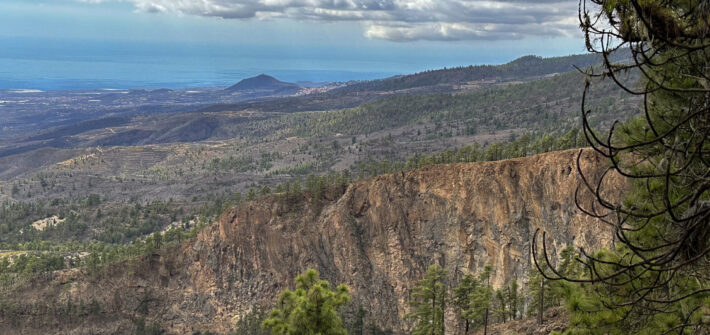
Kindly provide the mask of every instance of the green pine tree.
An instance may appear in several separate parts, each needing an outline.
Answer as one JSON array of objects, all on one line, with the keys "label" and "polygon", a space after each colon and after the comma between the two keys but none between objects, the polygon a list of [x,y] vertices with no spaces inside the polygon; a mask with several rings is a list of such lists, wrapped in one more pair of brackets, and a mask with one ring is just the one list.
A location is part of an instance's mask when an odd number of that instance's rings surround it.
[{"label": "green pine tree", "polygon": [[489,321],[489,313],[493,296],[493,291],[490,285],[490,278],[493,268],[491,265],[486,265],[483,270],[483,272],[479,274],[479,281],[482,285],[477,286],[470,298],[470,312],[469,316],[472,322],[473,329],[483,327],[487,328]]},{"label": "green pine tree", "polygon": [[469,333],[473,311],[472,305],[470,302],[472,295],[474,295],[479,285],[478,280],[470,274],[466,274],[461,280],[458,286],[454,289],[452,302],[455,308],[456,313],[464,322],[464,334]]},{"label": "green pine tree", "polygon": [[[537,316],[539,321],[542,322],[542,315],[546,309],[560,305],[560,298],[557,292],[552,287],[552,282],[546,279],[545,278],[535,265],[530,268],[530,272],[527,289],[527,299],[529,307],[528,312],[528,316]],[[546,274],[550,274],[551,272],[548,265],[544,262],[540,262],[539,265]]]},{"label": "green pine tree", "polygon": [[413,310],[404,317],[414,321],[414,326],[412,330],[412,335],[443,335],[445,330],[444,317],[447,300],[447,293],[444,281],[448,272],[437,265],[431,265],[427,270],[425,277],[416,284],[411,294],[410,305]]},{"label": "green pine tree", "polygon": [[[598,202],[586,208],[605,215],[601,219],[616,229],[614,249],[589,252],[579,260],[586,266],[565,269],[564,259],[560,269],[573,275],[565,275],[559,289],[571,314],[569,334],[703,334],[710,328],[710,269],[710,201],[709,185],[710,145],[708,109],[710,99],[710,83],[708,72],[710,65],[710,9],[706,0],[671,1],[649,0],[588,0],[581,6],[580,21],[590,51],[606,57],[618,50],[630,54],[633,60],[619,64],[605,63],[601,67],[588,70],[593,78],[614,78],[616,83],[640,98],[642,111],[631,120],[598,134],[597,129],[590,129],[588,112],[597,108],[582,102],[585,131],[591,145],[609,159],[612,170],[607,175],[622,175],[628,182],[621,201],[611,199],[600,192]],[[626,73],[639,73],[641,81],[629,84],[623,78]],[[592,193],[604,181],[590,180]],[[585,89],[593,85],[596,81],[588,80]]]},{"label": "green pine tree", "polygon": [[518,319],[520,299],[519,294],[519,289],[518,285],[517,280],[513,280],[513,281],[507,289],[506,292],[506,298],[509,309],[510,315],[512,320]]},{"label": "green pine tree", "polygon": [[333,291],[328,281],[321,280],[317,271],[312,268],[295,278],[296,289],[283,291],[278,298],[277,307],[272,310],[268,318],[262,323],[262,327],[269,329],[272,335],[347,335],[347,332],[343,326],[341,318],[338,313],[338,309],[348,303],[350,298],[347,286],[341,284]]},{"label": "green pine tree", "polygon": [[257,198],[257,194],[254,188],[250,188],[247,195],[246,200],[247,201],[251,201]]},{"label": "green pine tree", "polygon": [[495,314],[501,322],[505,323],[507,320],[509,310],[508,309],[506,298],[506,294],[505,289],[499,289],[495,291]]}]

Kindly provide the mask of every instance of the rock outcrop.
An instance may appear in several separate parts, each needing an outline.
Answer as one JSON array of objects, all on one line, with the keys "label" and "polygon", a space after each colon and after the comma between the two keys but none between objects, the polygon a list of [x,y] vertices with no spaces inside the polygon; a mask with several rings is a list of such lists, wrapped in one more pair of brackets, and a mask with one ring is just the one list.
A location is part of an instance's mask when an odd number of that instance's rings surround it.
[{"label": "rock outcrop", "polygon": [[[412,287],[430,264],[437,263],[447,268],[453,280],[465,273],[475,273],[488,263],[494,266],[492,284],[500,286],[515,278],[524,286],[531,266],[530,248],[532,236],[537,229],[547,232],[550,250],[553,254],[570,244],[591,249],[610,245],[612,237],[610,229],[576,209],[574,198],[580,180],[576,167],[577,151],[573,150],[503,161],[430,166],[419,170],[392,174],[356,182],[342,189],[331,189],[320,199],[311,199],[307,193],[295,200],[273,195],[230,209],[195,239],[161,252],[105,269],[100,275],[91,278],[76,270],[55,273],[52,278],[40,279],[11,296],[21,317],[5,315],[0,319],[11,333],[99,333],[130,332],[141,315],[172,333],[215,332],[226,333],[234,329],[236,320],[256,306],[270,306],[280,291],[291,286],[294,276],[308,268],[316,268],[326,280],[349,285],[353,294],[352,306],[365,307],[364,324],[400,332],[407,327],[402,320],[408,309],[407,300]],[[102,312],[71,323],[42,312],[41,305],[53,302],[62,305],[68,298],[86,303],[96,298]],[[580,159],[582,170],[593,180],[605,167],[605,161],[588,150]],[[623,185],[620,178],[611,177],[607,189],[612,192]],[[580,192],[578,199],[589,204],[593,197],[587,192]]]}]

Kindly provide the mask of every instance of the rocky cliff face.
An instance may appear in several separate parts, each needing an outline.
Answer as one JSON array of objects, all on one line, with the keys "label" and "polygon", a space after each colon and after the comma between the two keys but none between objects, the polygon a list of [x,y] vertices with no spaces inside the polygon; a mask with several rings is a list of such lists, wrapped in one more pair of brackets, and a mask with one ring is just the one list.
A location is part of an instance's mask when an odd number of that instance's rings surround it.
[{"label": "rocky cliff face", "polygon": [[[16,333],[107,333],[131,331],[141,311],[171,333],[187,333],[210,330],[225,333],[233,329],[237,319],[258,305],[270,306],[280,291],[291,286],[293,277],[307,268],[317,268],[326,280],[349,285],[353,293],[352,306],[364,306],[365,324],[398,331],[407,328],[401,319],[408,310],[407,301],[411,288],[430,264],[439,263],[448,269],[452,278],[478,271],[488,263],[494,266],[493,285],[500,286],[515,278],[525,284],[531,266],[530,245],[535,229],[546,230],[553,254],[570,244],[593,249],[611,244],[611,231],[575,208],[574,197],[579,181],[576,165],[577,151],[563,151],[508,161],[432,166],[419,170],[388,175],[357,182],[344,189],[328,191],[320,201],[313,201],[307,193],[295,201],[287,201],[273,195],[229,210],[221,216],[218,223],[206,229],[196,239],[132,262],[110,267],[97,277],[88,278],[77,270],[60,272],[47,279],[37,279],[33,285],[13,294],[20,316],[11,321],[6,314],[2,320]],[[102,312],[70,323],[43,312],[40,307],[52,301],[61,304],[69,297],[87,302],[96,298],[102,307]],[[582,156],[581,165],[586,175],[598,175],[605,165],[602,158],[589,153]],[[578,197],[588,203],[592,197],[583,191]],[[623,187],[618,178],[609,185]]]}]

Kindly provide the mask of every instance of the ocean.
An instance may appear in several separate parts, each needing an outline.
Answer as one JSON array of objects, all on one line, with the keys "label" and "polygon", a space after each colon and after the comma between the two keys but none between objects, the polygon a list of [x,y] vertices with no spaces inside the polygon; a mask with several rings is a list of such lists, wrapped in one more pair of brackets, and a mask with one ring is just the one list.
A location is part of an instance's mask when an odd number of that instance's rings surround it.
[{"label": "ocean", "polygon": [[34,39],[0,38],[0,89],[67,90],[95,89],[162,88],[175,89],[197,87],[230,86],[242,79],[264,73],[284,81],[323,82],[376,79],[407,72],[416,69],[410,64],[403,64],[395,59],[389,60],[372,60],[335,55],[326,48],[296,51],[276,49],[263,46],[226,46],[202,44],[184,45],[180,44],[139,42],[61,41]]}]

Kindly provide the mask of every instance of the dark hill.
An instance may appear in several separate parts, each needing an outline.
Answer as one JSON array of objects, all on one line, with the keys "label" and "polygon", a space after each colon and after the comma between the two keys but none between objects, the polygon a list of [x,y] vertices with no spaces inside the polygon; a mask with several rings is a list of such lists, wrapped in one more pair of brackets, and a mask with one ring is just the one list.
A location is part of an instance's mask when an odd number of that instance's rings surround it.
[{"label": "dark hill", "polygon": [[[603,59],[594,54],[580,54],[567,56],[546,58],[535,56],[524,56],[505,64],[499,65],[475,65],[426,71],[409,75],[398,76],[349,85],[338,90],[346,91],[359,90],[357,91],[368,90],[384,91],[393,90],[408,90],[425,87],[428,92],[436,91],[443,92],[452,90],[455,85],[477,84],[484,85],[488,82],[498,83],[512,81],[528,81],[538,79],[545,76],[572,71],[576,67],[583,68],[603,63]],[[627,52],[618,52],[610,56],[612,61],[621,61],[629,56]]]},{"label": "dark hill", "polygon": [[269,75],[262,74],[260,75],[242,80],[236,84],[226,89],[228,91],[240,91],[263,90],[271,90],[276,92],[291,91],[297,91],[301,87],[295,84],[281,81]]},{"label": "dark hill", "polygon": [[[528,82],[538,80],[554,74],[575,71],[575,67],[583,68],[599,64],[603,61],[599,56],[591,54],[581,54],[559,57],[545,58],[531,55],[521,57],[503,65],[481,65],[439,69],[369,81],[353,82],[343,87],[333,89],[326,92],[266,101],[254,101],[235,104],[217,104],[199,110],[203,112],[237,111],[247,109],[255,109],[266,112],[282,111],[287,110],[292,112],[301,111],[328,110],[354,107],[393,94],[419,94],[448,93],[480,87],[489,87],[511,82]],[[274,81],[280,82],[272,77],[262,75],[257,77],[246,79],[228,89],[252,82],[261,81],[260,77],[270,78]],[[611,60],[616,62],[628,58],[627,51],[611,55]]]}]

